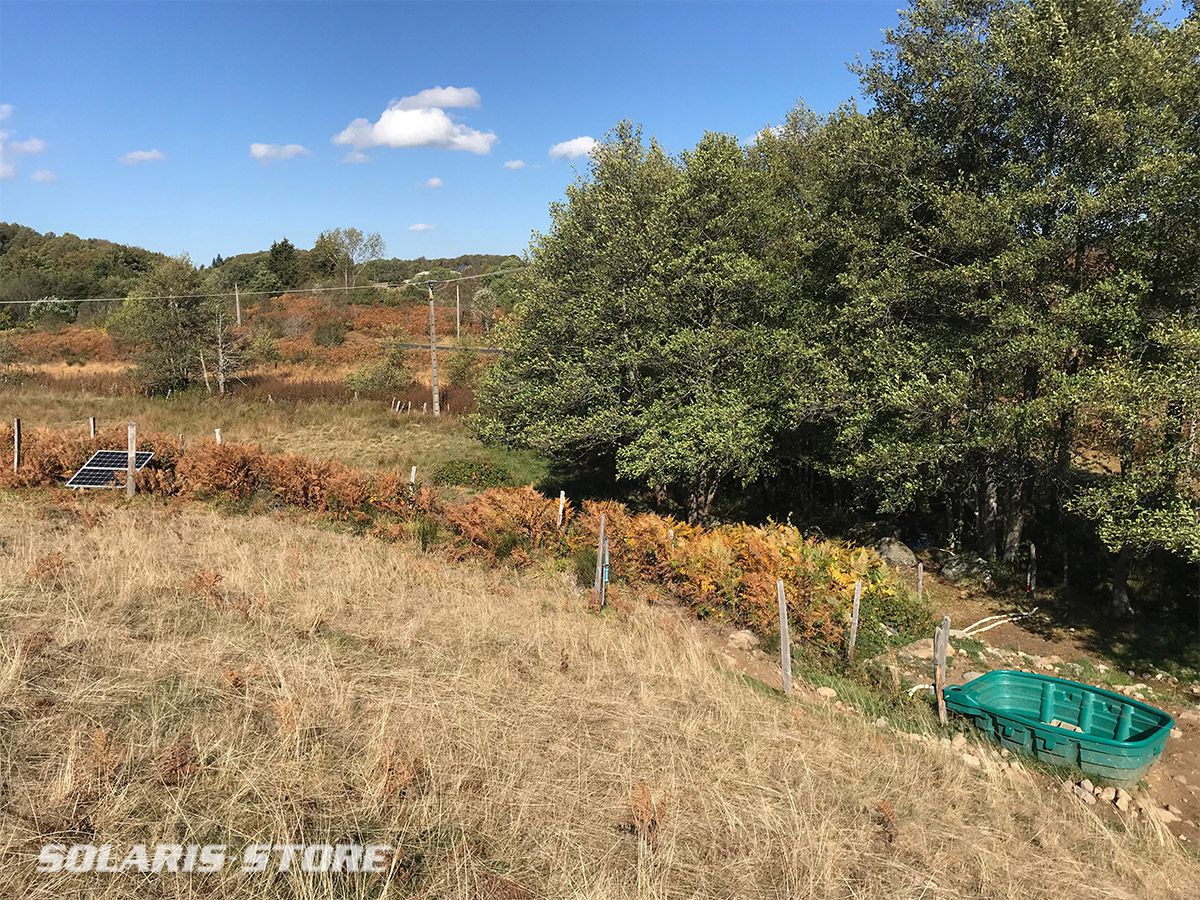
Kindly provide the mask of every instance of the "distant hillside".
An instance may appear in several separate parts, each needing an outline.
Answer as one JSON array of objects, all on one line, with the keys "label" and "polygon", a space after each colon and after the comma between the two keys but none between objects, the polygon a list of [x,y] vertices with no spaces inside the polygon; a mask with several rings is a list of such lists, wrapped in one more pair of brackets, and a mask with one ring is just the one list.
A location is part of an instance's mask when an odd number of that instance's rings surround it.
[{"label": "distant hillside", "polygon": [[[95,296],[122,297],[128,294],[137,281],[168,258],[164,254],[101,239],[84,239],[72,234],[43,233],[16,223],[0,223],[0,301],[32,301],[51,297],[66,301]],[[328,274],[312,263],[312,250],[297,248],[284,237],[270,249],[214,258],[209,265],[202,265],[206,287],[224,289],[236,283],[244,289],[272,290],[309,287],[331,280]],[[404,280],[426,270],[441,274],[482,272],[520,263],[518,257],[495,254],[466,254],[451,258],[379,259],[363,263],[355,273],[358,284]],[[277,277],[280,267],[286,265],[289,277]],[[16,310],[12,318],[24,318]]]},{"label": "distant hillside", "polygon": [[73,234],[40,233],[21,224],[2,222],[0,226],[0,301],[31,301],[49,297],[70,300],[93,296],[124,296],[138,279],[165,260],[165,255],[141,248],[94,238],[81,238]]}]

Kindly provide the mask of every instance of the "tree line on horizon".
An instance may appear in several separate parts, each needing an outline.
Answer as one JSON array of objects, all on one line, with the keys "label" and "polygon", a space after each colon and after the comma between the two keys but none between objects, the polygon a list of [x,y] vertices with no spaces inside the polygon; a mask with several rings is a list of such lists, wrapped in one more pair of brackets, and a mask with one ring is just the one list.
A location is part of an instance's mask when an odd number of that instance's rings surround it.
[{"label": "tree line on horizon", "polygon": [[855,64],[866,108],[850,103],[823,117],[801,105],[747,145],[731,135],[709,133],[693,148],[673,157],[629,122],[620,124],[593,152],[590,168],[552,209],[552,225],[532,246],[532,272],[499,339],[509,352],[483,379],[476,428],[485,439],[542,453],[564,483],[580,483],[689,518],[789,516],[839,529],[869,521],[1015,570],[1038,548],[1044,580],[1110,583],[1115,610],[1130,611],[1130,580],[1180,596],[1194,590],[1200,553],[1200,19],[1192,3],[1175,22],[1128,0],[915,0],[869,60]]}]

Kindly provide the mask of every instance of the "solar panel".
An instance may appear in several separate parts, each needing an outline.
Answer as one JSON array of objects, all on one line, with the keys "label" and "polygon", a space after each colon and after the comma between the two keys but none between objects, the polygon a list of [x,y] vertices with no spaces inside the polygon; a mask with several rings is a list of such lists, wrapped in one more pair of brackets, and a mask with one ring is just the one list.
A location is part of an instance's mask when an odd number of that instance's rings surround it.
[{"label": "solar panel", "polygon": [[[128,465],[128,451],[110,450],[101,450],[96,452],[71,478],[65,485],[74,488],[89,488],[114,487],[121,483],[117,477],[117,473],[127,471]],[[140,451],[135,453],[135,467],[139,470],[145,467],[154,454],[148,451]]]}]

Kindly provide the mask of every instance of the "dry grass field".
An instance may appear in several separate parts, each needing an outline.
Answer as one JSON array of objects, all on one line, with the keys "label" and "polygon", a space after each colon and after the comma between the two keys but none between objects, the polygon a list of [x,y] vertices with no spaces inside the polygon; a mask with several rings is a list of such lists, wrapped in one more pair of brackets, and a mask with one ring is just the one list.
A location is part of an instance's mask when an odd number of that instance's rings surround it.
[{"label": "dry grass field", "polygon": [[[992,765],[968,769],[958,757],[819,702],[788,701],[723,669],[700,629],[666,608],[635,602],[627,616],[600,616],[559,572],[490,569],[336,531],[302,515],[232,516],[202,505],[36,491],[0,495],[0,896],[27,898],[541,898],[1194,898],[1200,864],[1145,818],[1116,828],[1042,778]],[[397,847],[386,874],[373,876],[278,874],[34,874],[34,858],[43,843],[158,843],[386,843]]]},{"label": "dry grass field", "polygon": [[27,429],[47,427],[86,434],[89,415],[97,417],[99,429],[135,420],[141,430],[184,435],[188,443],[212,438],[214,428],[221,428],[225,441],[259,444],[265,449],[339,461],[369,471],[392,470],[406,473],[413,464],[424,474],[447,460],[457,458],[486,460],[504,465],[517,481],[529,482],[540,478],[543,469],[532,455],[487,447],[476,440],[460,417],[390,413],[387,402],[270,402],[233,396],[218,402],[196,392],[170,398],[135,396],[105,396],[89,392],[48,392],[36,385],[0,387],[0,408],[4,408],[6,422],[19,415]]}]

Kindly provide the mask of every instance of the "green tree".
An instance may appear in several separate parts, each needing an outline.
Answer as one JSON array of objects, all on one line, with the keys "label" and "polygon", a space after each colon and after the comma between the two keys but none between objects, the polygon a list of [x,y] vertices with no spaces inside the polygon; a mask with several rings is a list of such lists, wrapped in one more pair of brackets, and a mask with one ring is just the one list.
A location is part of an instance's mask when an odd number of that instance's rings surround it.
[{"label": "green tree", "polygon": [[285,237],[271,245],[267,266],[274,275],[277,283],[284,289],[296,287],[299,282],[299,262],[295,246]]},{"label": "green tree", "polygon": [[139,378],[149,393],[164,393],[185,388],[197,378],[204,366],[201,356],[213,331],[212,305],[196,295],[202,292],[202,278],[187,255],[167,259],[140,280],[129,296],[109,319],[109,330],[123,343],[133,348],[137,357]]}]

